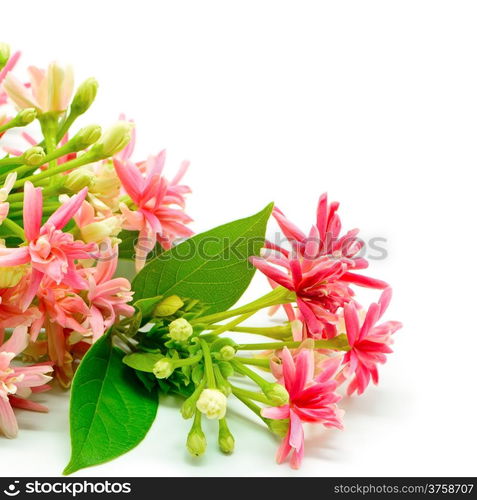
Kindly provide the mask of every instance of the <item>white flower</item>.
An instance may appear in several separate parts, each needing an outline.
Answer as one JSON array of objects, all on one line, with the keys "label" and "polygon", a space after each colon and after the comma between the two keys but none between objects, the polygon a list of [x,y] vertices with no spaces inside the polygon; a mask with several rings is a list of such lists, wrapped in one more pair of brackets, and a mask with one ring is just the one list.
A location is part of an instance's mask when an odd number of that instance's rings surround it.
[{"label": "white flower", "polygon": [[193,327],[186,319],[182,318],[178,318],[169,324],[169,335],[173,340],[180,341],[184,341],[188,339],[192,335],[193,331]]},{"label": "white flower", "polygon": [[221,419],[225,416],[227,404],[227,398],[223,393],[216,389],[204,389],[202,392],[196,405],[197,409],[202,413],[209,419]]}]

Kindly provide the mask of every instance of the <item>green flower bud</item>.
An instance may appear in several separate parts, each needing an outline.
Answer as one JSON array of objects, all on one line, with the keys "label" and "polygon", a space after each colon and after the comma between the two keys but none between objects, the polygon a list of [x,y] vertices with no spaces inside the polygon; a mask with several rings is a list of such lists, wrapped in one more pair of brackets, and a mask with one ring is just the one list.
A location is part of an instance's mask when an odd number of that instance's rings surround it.
[{"label": "green flower bud", "polygon": [[199,456],[205,453],[207,445],[206,437],[201,428],[194,425],[188,435],[186,445],[187,449],[191,455],[195,456]]},{"label": "green flower bud", "polygon": [[37,116],[37,112],[35,108],[25,108],[19,112],[15,119],[17,122],[19,126],[25,126],[29,124],[35,120]]},{"label": "green flower bud", "polygon": [[234,449],[235,441],[233,436],[228,427],[225,419],[221,419],[219,422],[219,434],[218,441],[220,450],[224,453],[228,454],[232,453]]},{"label": "green flower bud", "polygon": [[222,347],[219,352],[220,356],[221,359],[225,361],[229,361],[233,359],[235,357],[236,351],[231,345],[227,345],[223,347]]},{"label": "green flower bud", "polygon": [[162,379],[167,378],[173,373],[174,369],[174,364],[171,358],[164,357],[155,363],[153,368],[153,372],[157,379]]},{"label": "green flower bud", "polygon": [[183,307],[184,303],[176,294],[172,296],[168,297],[159,303],[156,308],[154,312],[154,316],[165,317],[170,316],[174,314]]},{"label": "green flower bud", "polygon": [[270,401],[273,405],[281,406],[287,404],[289,400],[289,395],[285,387],[277,383],[272,383],[274,384],[269,384],[262,389],[265,395]]},{"label": "green flower bud", "polygon": [[0,43],[0,70],[4,68],[4,67],[7,63],[10,57],[10,48],[8,44],[1,42]]},{"label": "green flower bud", "polygon": [[191,324],[187,320],[183,318],[179,318],[169,323],[169,336],[174,340],[181,342],[185,341],[191,336],[193,332],[193,328]]},{"label": "green flower bud", "polygon": [[280,437],[285,437],[288,431],[289,427],[289,421],[288,419],[276,420],[271,419],[267,419],[267,424],[271,432]]},{"label": "green flower bud", "polygon": [[89,125],[79,130],[79,132],[71,139],[71,143],[75,151],[80,151],[85,149],[91,145],[95,143],[100,139],[102,131],[100,125]]},{"label": "green flower bud", "polygon": [[129,122],[124,121],[120,121],[106,130],[101,138],[91,149],[91,153],[94,153],[98,159],[104,159],[112,156],[120,151],[128,144],[131,139],[131,131],[134,125]]},{"label": "green flower bud", "polygon": [[32,166],[38,166],[43,164],[45,159],[46,155],[42,147],[36,146],[25,151],[23,155],[23,160],[25,165]]},{"label": "green flower bud", "polygon": [[92,182],[94,178],[94,172],[87,167],[83,167],[75,169],[66,176],[65,185],[64,183],[65,188],[74,193],[78,192],[85,187],[89,187]]},{"label": "green flower bud", "polygon": [[75,115],[80,115],[86,112],[89,108],[93,102],[96,96],[98,87],[98,81],[94,78],[89,78],[82,83],[81,83],[77,90],[75,95],[71,104],[71,109]]}]

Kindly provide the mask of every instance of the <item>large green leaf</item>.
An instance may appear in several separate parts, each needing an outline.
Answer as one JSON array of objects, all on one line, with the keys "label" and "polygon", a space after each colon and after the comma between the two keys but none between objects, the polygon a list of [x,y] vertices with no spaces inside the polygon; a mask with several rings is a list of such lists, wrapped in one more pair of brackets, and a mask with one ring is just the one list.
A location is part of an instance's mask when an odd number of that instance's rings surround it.
[{"label": "large green leaf", "polygon": [[123,454],[133,448],[144,438],[155,418],[158,406],[158,396],[157,389],[149,392],[139,380],[132,369],[122,363],[123,352],[112,346],[110,336],[106,334],[92,346],[81,363],[75,376],[72,387],[70,409],[70,426],[72,453],[70,461],[63,474],[70,474],[82,468],[106,462]]},{"label": "large green leaf", "polygon": [[226,310],[238,300],[249,285],[255,270],[248,260],[251,255],[258,255],[263,245],[267,223],[274,204],[269,204],[264,210],[250,217],[238,220],[215,228],[209,231],[196,235],[154,259],[137,275],[133,282],[136,300],[160,295],[167,296],[174,294],[183,297],[198,299],[207,307],[207,313],[211,313]]}]

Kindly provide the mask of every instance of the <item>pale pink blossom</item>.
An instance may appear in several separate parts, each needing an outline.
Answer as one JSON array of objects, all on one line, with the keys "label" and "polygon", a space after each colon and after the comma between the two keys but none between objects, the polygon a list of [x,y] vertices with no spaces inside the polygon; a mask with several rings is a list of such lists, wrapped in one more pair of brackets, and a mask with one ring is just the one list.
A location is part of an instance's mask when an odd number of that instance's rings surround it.
[{"label": "pale pink blossom", "polygon": [[47,409],[41,405],[27,401],[34,388],[42,389],[52,379],[47,374],[52,371],[51,366],[44,364],[28,366],[17,366],[12,364],[12,360],[19,354],[26,349],[29,339],[26,326],[20,326],[14,330],[11,337],[4,343],[0,347],[0,431],[8,438],[15,438],[18,432],[18,426],[12,406],[39,411],[47,411]]},{"label": "pale pink blossom", "polygon": [[400,322],[388,321],[378,325],[376,324],[383,315],[389,304],[392,295],[391,288],[387,288],[382,294],[378,302],[370,305],[363,322],[360,320],[356,306],[353,301],[344,307],[344,316],[348,340],[351,350],[346,353],[343,359],[344,369],[342,374],[346,377],[355,376],[347,388],[348,396],[355,392],[362,394],[372,378],[374,384],[378,384],[378,374],[377,363],[386,363],[386,355],[393,352],[389,346],[392,342],[392,334],[403,326]]},{"label": "pale pink blossom", "polygon": [[291,464],[292,468],[299,468],[304,455],[304,433],[303,422],[320,423],[327,427],[343,428],[341,420],[343,412],[339,410],[336,404],[341,398],[335,391],[337,387],[337,383],[333,378],[339,364],[339,359],[329,359],[323,367],[322,371],[315,376],[315,367],[313,351],[309,349],[299,351],[295,359],[288,349],[284,348],[281,355],[283,367],[283,383],[289,394],[289,403],[280,407],[264,408],[261,416],[272,419],[289,419],[289,429],[280,446],[276,457],[278,464],[283,462],[292,451]]},{"label": "pale pink blossom", "polygon": [[4,185],[0,190],[0,226],[3,221],[7,218],[9,210],[9,203],[7,202],[8,196],[14,185],[16,181],[17,175],[16,173],[9,173],[6,178]]},{"label": "pale pink blossom", "polygon": [[74,84],[73,71],[71,66],[62,67],[57,62],[51,63],[46,71],[32,66],[29,68],[30,78],[30,86],[25,85],[12,74],[10,73],[6,76],[3,86],[9,97],[19,108],[36,108],[40,113],[53,112],[63,112],[67,109],[73,92]]},{"label": "pale pink blossom", "polygon": [[80,208],[87,194],[87,188],[84,189],[55,211],[42,226],[42,189],[34,187],[30,182],[26,182],[24,188],[24,225],[25,235],[28,245],[17,248],[0,248],[0,267],[7,267],[30,263],[32,268],[28,291],[24,295],[23,308],[28,307],[37,291],[43,276],[47,276],[57,283],[63,282],[73,288],[86,289],[88,283],[76,272],[75,259],[88,259],[96,249],[96,245],[74,240],[73,235],[61,231],[64,227]]},{"label": "pale pink blossom", "polygon": [[[18,61],[20,57],[21,53],[17,51],[10,57],[7,63],[0,72],[0,84],[2,83],[9,72],[14,68]],[[7,103],[7,93],[0,87],[0,105],[3,105]]]},{"label": "pale pink blossom", "polygon": [[85,269],[84,274],[89,284],[87,297],[90,311],[88,322],[93,334],[93,341],[96,340],[122,316],[127,317],[133,315],[135,311],[134,307],[127,304],[132,300],[131,283],[125,278],[115,278],[113,277],[117,267],[118,259],[118,246],[112,246],[110,241],[107,240],[102,251],[99,256],[97,264],[94,268]]},{"label": "pale pink blossom", "polygon": [[166,154],[162,152],[156,156],[149,157],[147,161],[137,164],[132,163],[129,159],[124,160],[117,156],[114,161],[114,166],[124,188],[137,208],[132,209],[123,203],[119,206],[125,218],[123,226],[125,230],[139,231],[139,237],[136,246],[136,266],[138,270],[144,266],[146,258],[157,242],[165,249],[169,249],[177,238],[188,237],[194,233],[185,225],[192,221],[183,211],[185,204],[185,195],[191,191],[187,186],[179,184],[187,169],[188,163],[184,162],[175,177],[169,182],[162,174]]}]

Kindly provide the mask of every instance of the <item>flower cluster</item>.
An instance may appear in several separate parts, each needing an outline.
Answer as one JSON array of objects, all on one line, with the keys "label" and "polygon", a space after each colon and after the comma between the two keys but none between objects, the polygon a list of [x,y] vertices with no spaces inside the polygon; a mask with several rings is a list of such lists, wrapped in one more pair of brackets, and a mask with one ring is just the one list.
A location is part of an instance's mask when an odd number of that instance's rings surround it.
[{"label": "flower cluster", "polygon": [[[228,400],[234,397],[250,410],[259,424],[281,438],[276,459],[298,469],[305,453],[305,424],[312,423],[342,430],[344,413],[338,405],[343,396],[362,395],[371,382],[378,383],[378,366],[385,362],[400,322],[382,320],[391,300],[391,288],[385,282],[362,273],[368,266],[356,228],[343,234],[337,201],[329,203],[326,193],[319,198],[315,221],[308,233],[302,231],[277,208],[268,207],[253,216],[192,236],[185,204],[190,189],[181,183],[189,164],[184,161],[171,181],[164,176],[165,151],[141,161],[134,160],[135,125],[124,117],[103,132],[99,125],[88,125],[72,133],[77,118],[85,114],[95,100],[98,83],[91,77],[75,88],[72,68],[53,63],[45,70],[30,66],[26,82],[15,73],[19,55],[0,43],[0,147],[5,153],[0,161],[0,433],[12,438],[19,432],[13,407],[43,412],[47,409],[29,396],[49,389],[53,380],[66,389],[73,383],[71,406],[72,458],[64,473],[107,460],[126,451],[141,440],[152,423],[159,392],[182,396],[181,416],[193,421],[185,443],[190,454],[200,457],[206,450],[207,438],[202,427],[202,418],[217,420],[217,444],[222,453],[232,453],[236,442],[228,423]],[[266,276],[272,291],[247,304],[234,308],[253,277],[253,266]],[[101,433],[83,431],[91,422],[83,411],[94,406],[96,417],[113,427],[104,431],[112,445],[104,451]],[[248,320],[261,309],[283,314],[283,323],[272,326],[252,326]],[[366,309],[357,301],[355,293],[362,287],[380,291],[380,297]],[[271,213],[278,224],[283,245],[264,238],[266,226]],[[261,338],[253,343],[238,343],[236,332]],[[123,275],[119,259],[131,264],[132,283]],[[102,375],[105,386],[113,384],[114,390],[93,390]],[[189,251],[211,245],[210,255]],[[81,450],[75,449],[76,433],[81,434]],[[128,405],[138,411],[122,411]],[[228,252],[234,246],[241,252]],[[103,421],[101,411],[109,412]]]},{"label": "flower cluster", "polygon": [[[9,338],[0,349],[0,432],[11,438],[18,432],[11,407],[45,410],[43,406],[26,399],[32,392],[38,392],[51,378],[43,374],[50,373],[64,388],[69,386],[77,365],[91,345],[119,320],[133,314],[131,285],[128,279],[116,276],[120,251],[135,259],[138,270],[155,247],[170,248],[174,240],[192,234],[186,226],[191,220],[184,212],[185,198],[190,189],[180,183],[188,164],[183,164],[171,182],[163,174],[165,152],[141,162],[132,162],[135,135],[134,124],[121,116],[118,122],[103,132],[99,125],[89,125],[71,133],[77,118],[87,112],[96,97],[98,83],[91,77],[75,88],[73,68],[53,62],[45,70],[30,65],[26,81],[16,74],[20,53],[11,54],[8,45],[0,44],[0,148],[4,153],[0,161],[0,339]],[[37,132],[33,122],[38,122],[41,136]],[[21,365],[12,367],[13,358]]]}]

